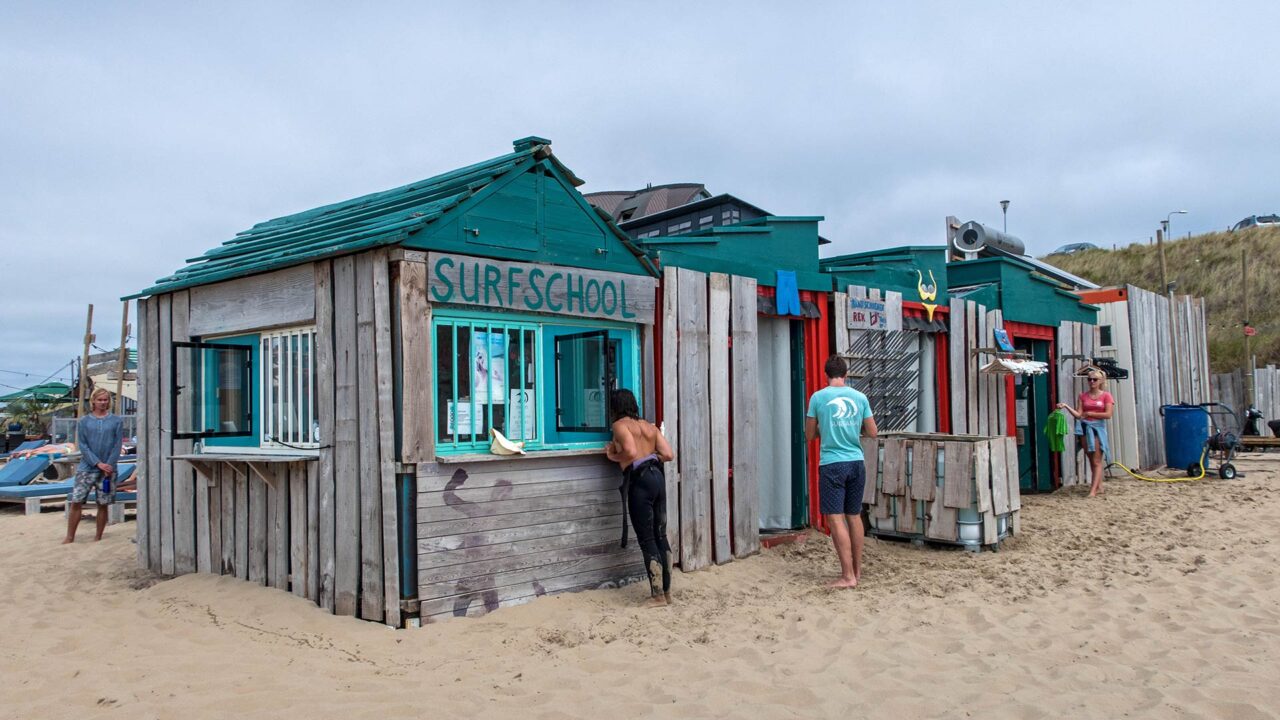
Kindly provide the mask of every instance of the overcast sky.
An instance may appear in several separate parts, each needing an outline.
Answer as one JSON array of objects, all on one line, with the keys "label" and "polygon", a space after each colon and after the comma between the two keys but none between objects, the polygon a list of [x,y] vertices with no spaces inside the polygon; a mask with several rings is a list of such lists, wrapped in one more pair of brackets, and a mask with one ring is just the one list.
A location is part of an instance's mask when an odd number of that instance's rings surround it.
[{"label": "overcast sky", "polygon": [[79,353],[87,303],[93,303],[99,347],[118,344],[122,295],[134,292],[259,221],[413,181],[506,152],[514,139],[534,133],[552,139],[557,155],[586,181],[583,192],[696,180],[782,215],[822,215],[827,255],[904,244],[940,244],[947,214],[1000,226],[1000,199],[1009,199],[1008,228],[1037,255],[1074,240],[1109,246],[1147,240],[1171,209],[1176,235],[1221,229],[1250,214],[1279,211],[1280,4],[1181,2],[699,3],[553,3],[204,3],[5,2],[0,8],[0,391],[42,380]]}]

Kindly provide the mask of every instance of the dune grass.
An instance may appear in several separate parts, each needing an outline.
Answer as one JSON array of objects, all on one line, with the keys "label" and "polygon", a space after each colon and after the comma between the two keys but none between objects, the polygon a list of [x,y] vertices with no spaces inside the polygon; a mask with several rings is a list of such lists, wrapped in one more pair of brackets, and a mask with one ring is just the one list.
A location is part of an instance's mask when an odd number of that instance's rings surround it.
[{"label": "dune grass", "polygon": [[[1164,244],[1169,280],[1178,283],[1174,293],[1205,297],[1208,318],[1210,361],[1215,372],[1226,372],[1244,366],[1242,250],[1248,249],[1250,324],[1258,331],[1250,344],[1259,366],[1280,362],[1280,316],[1277,312],[1280,288],[1280,228],[1268,227],[1236,232],[1209,233]],[[1054,255],[1043,259],[1049,263],[1104,286],[1131,284],[1160,293],[1160,267],[1157,246],[1153,243],[1112,250],[1092,250],[1070,255]]]}]

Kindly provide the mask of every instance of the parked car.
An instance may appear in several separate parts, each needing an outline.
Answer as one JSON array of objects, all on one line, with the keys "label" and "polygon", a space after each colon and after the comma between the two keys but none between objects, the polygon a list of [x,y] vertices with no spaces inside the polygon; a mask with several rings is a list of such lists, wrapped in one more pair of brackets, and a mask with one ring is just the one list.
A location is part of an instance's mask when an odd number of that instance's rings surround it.
[{"label": "parked car", "polygon": [[1079,242],[1066,244],[1052,251],[1051,255],[1062,254],[1072,254],[1088,250],[1093,250],[1100,249],[1095,244],[1087,242]]},{"label": "parked car", "polygon": [[1280,215],[1274,214],[1268,215],[1252,215],[1236,223],[1230,230],[1234,231],[1260,226],[1273,226],[1280,225]]}]

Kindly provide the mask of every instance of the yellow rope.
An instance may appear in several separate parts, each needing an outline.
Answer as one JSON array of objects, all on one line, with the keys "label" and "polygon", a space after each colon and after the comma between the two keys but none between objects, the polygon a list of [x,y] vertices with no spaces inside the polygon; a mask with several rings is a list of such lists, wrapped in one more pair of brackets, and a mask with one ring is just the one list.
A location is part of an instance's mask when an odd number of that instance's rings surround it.
[{"label": "yellow rope", "polygon": [[1200,474],[1194,477],[1172,478],[1155,478],[1143,476],[1135,472],[1122,464],[1118,462],[1112,462],[1108,467],[1112,465],[1119,467],[1131,476],[1137,479],[1150,482],[1167,483],[1189,482],[1203,479],[1206,475],[1206,469],[1204,464],[1204,460],[1207,455],[1208,447],[1206,446],[1202,453],[1199,463],[1200,469]]}]

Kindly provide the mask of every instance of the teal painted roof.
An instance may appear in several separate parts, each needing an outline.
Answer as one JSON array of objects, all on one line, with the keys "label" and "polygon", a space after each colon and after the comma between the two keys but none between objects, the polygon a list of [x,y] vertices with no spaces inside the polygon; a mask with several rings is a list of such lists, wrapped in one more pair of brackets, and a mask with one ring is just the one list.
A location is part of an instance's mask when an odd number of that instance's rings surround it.
[{"label": "teal painted roof", "polygon": [[274,270],[320,259],[399,243],[425,229],[497,179],[513,172],[524,172],[535,162],[549,161],[575,185],[583,183],[551,154],[549,140],[533,136],[515,141],[514,152],[406,185],[260,223],[200,256],[188,259],[188,265],[127,299],[147,296]]}]

